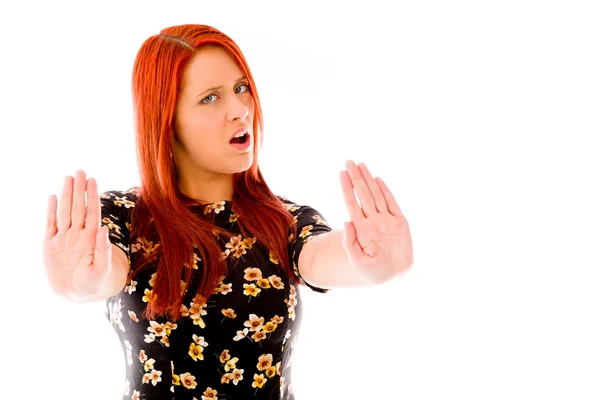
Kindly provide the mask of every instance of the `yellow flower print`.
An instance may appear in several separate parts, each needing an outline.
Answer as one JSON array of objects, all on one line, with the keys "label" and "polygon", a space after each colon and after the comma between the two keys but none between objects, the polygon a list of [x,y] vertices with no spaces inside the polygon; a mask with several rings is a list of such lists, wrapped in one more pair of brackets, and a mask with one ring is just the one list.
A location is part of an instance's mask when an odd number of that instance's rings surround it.
[{"label": "yellow flower print", "polygon": [[125,285],[124,292],[125,292],[131,295],[135,290],[136,292],[137,281],[133,280],[130,280],[126,286]]},{"label": "yellow flower print", "polygon": [[272,322],[267,322],[263,328],[263,331],[266,333],[271,333],[276,330],[277,326],[278,325]]},{"label": "yellow flower print", "polygon": [[257,331],[254,335],[250,336],[256,341],[254,342],[260,342],[258,341],[262,340],[266,338],[266,333],[263,331]]},{"label": "yellow flower print", "polygon": [[272,354],[262,354],[259,358],[259,363],[258,361],[257,367],[258,371],[263,371],[271,367],[272,365],[273,358]]},{"label": "yellow flower print", "polygon": [[283,322],[284,318],[276,315],[275,316],[271,318],[271,322],[273,322],[275,324],[281,324]]},{"label": "yellow flower print", "polygon": [[192,335],[192,336],[194,343],[203,347],[207,347],[208,345],[203,336],[198,336],[195,334]]},{"label": "yellow flower print", "polygon": [[243,284],[244,290],[244,294],[248,296],[252,296],[255,297],[260,293],[261,289],[256,287],[254,284]]},{"label": "yellow flower print", "polygon": [[329,226],[327,222],[321,218],[322,217],[318,215],[314,215],[312,218],[314,219],[316,224],[320,225]]},{"label": "yellow flower print", "polygon": [[238,341],[246,337],[249,331],[248,328],[245,328],[241,331],[237,331],[237,335],[233,338],[234,341]]},{"label": "yellow flower print", "polygon": [[229,308],[227,309],[223,309],[222,312],[225,317],[233,319],[236,318],[236,315],[233,309]]},{"label": "yellow flower print", "polygon": [[180,377],[178,375],[172,374],[172,384],[176,386],[182,385],[181,384]]},{"label": "yellow flower print", "polygon": [[155,361],[153,358],[149,358],[144,364],[144,370],[148,372],[154,369],[154,365]]},{"label": "yellow flower print", "polygon": [[202,400],[213,400],[217,398],[217,394],[219,393],[215,390],[209,387],[208,387],[204,393],[203,392]]},{"label": "yellow flower print", "polygon": [[132,320],[137,323],[139,322],[139,320],[134,311],[128,310],[128,314],[131,319]]},{"label": "yellow flower print", "polygon": [[294,204],[284,204],[284,205],[288,211],[293,212],[301,208],[298,205]]},{"label": "yellow flower print", "polygon": [[231,373],[225,373],[227,374],[223,374],[221,378],[221,382],[222,384],[226,384],[230,383],[230,382],[233,378],[233,374]]},{"label": "yellow flower print", "polygon": [[151,241],[150,241],[143,237],[138,237],[136,243],[139,243],[141,246],[141,250],[145,251],[144,252],[144,255],[148,257],[152,255],[160,245],[160,243],[153,244],[155,243]]},{"label": "yellow flower print", "polygon": [[133,364],[132,347],[130,343],[126,340],[124,340],[124,344],[125,344],[127,350],[126,353],[127,362],[130,367]]},{"label": "yellow flower print", "polygon": [[299,236],[302,238],[304,238],[311,234],[311,230],[313,229],[313,225],[310,225],[303,227],[301,232]]},{"label": "yellow flower print", "polygon": [[150,287],[154,287],[156,280],[157,273],[156,272],[152,274],[149,281],[149,285]]},{"label": "yellow flower print", "polygon": [[215,289],[214,293],[216,294],[221,293],[219,294],[225,295],[228,293],[232,292],[232,283],[227,283],[229,284],[222,284],[218,287]]},{"label": "yellow flower print", "polygon": [[230,239],[228,243],[226,243],[225,247],[231,251],[233,251],[242,246],[242,236],[240,235],[236,235],[238,236],[234,236],[230,237]]},{"label": "yellow flower print", "polygon": [[226,349],[221,353],[220,358],[220,362],[223,363],[224,363],[230,360],[231,358],[230,353],[229,355],[229,350]]},{"label": "yellow flower print", "polygon": [[167,337],[169,334],[170,336],[171,331],[176,329],[177,328],[177,324],[173,323],[169,321],[170,322],[166,322],[164,325]]},{"label": "yellow flower print", "polygon": [[148,359],[148,357],[145,352],[144,350],[140,350],[139,356],[138,357],[141,363],[145,363]]},{"label": "yellow flower print", "polygon": [[245,248],[243,247],[238,247],[233,254],[233,256],[237,258],[241,258],[243,255],[247,253]]},{"label": "yellow flower print", "polygon": [[244,274],[244,279],[250,281],[256,281],[262,279],[262,271],[258,268],[251,268],[249,267],[244,270],[245,276]]},{"label": "yellow flower print", "polygon": [[279,290],[284,289],[284,285],[280,277],[276,275],[271,275],[268,279],[272,287]]},{"label": "yellow flower print", "polygon": [[239,214],[235,213],[231,213],[230,215],[229,222],[232,223],[236,222],[238,220],[239,216]]},{"label": "yellow flower print", "polygon": [[153,343],[151,342],[155,341],[155,335],[152,333],[144,335],[145,337],[144,341],[147,343]]},{"label": "yellow flower print", "polygon": [[271,287],[268,279],[262,279],[257,282],[259,286],[263,289],[267,289]]},{"label": "yellow flower print", "polygon": [[166,333],[164,324],[160,324],[155,321],[150,321],[150,326],[146,329],[149,331],[153,333],[157,336],[162,336]]},{"label": "yellow flower print", "polygon": [[151,382],[154,387],[158,382],[162,381],[161,374],[162,376],[162,371],[152,370],[150,372],[143,375],[142,379],[142,383],[146,384]]},{"label": "yellow flower print", "polygon": [[114,230],[120,235],[122,235],[121,231],[120,230],[120,226],[116,225],[110,218],[106,217],[105,217],[101,219],[103,223],[106,224],[109,229]]},{"label": "yellow flower print", "polygon": [[265,373],[268,378],[270,378],[274,377],[276,372],[276,367],[274,366],[272,366],[268,368]]},{"label": "yellow flower print", "polygon": [[279,260],[275,254],[271,251],[270,250],[269,255],[270,261],[275,264],[279,264]]},{"label": "yellow flower print", "polygon": [[135,206],[135,203],[129,200],[125,197],[124,196],[122,197],[115,196],[114,201],[113,201],[115,205],[122,206],[124,205],[126,208],[130,208]]},{"label": "yellow flower print", "polygon": [[182,317],[186,317],[190,315],[189,313],[189,309],[183,303],[180,307],[180,313]]},{"label": "yellow flower print", "polygon": [[236,364],[239,360],[239,358],[235,357],[225,363],[224,370],[227,372],[236,368]]},{"label": "yellow flower print", "polygon": [[232,376],[233,384],[236,385],[240,382],[239,381],[243,380],[243,374],[244,370],[242,369],[234,369],[233,373],[232,371]]},{"label": "yellow flower print", "polygon": [[168,336],[162,336],[160,342],[162,343],[166,346],[164,347],[170,347],[170,344]]},{"label": "yellow flower print", "polygon": [[206,300],[202,295],[198,294],[196,294],[192,301],[194,304],[198,304],[202,306],[205,306],[206,304]]},{"label": "yellow flower print", "polygon": [[250,331],[258,331],[262,329],[264,322],[264,317],[260,317],[260,318],[255,314],[249,314],[249,320],[244,321],[244,326],[248,327]]},{"label": "yellow flower print", "polygon": [[195,361],[199,360],[197,359],[204,360],[204,357],[202,353],[204,348],[194,343],[191,343],[189,349],[188,353],[192,358]]},{"label": "yellow flower print", "polygon": [[156,296],[151,289],[145,289],[144,291],[144,295],[142,299],[145,302],[151,302],[156,299]]},{"label": "yellow flower print", "polygon": [[217,214],[218,214],[225,209],[225,201],[219,201],[221,202],[216,202],[205,206],[204,213],[206,215],[213,211]]},{"label": "yellow flower print", "polygon": [[140,392],[136,390],[135,389],[131,397],[131,400],[140,400]]},{"label": "yellow flower print", "polygon": [[195,380],[196,378],[188,372],[179,375],[183,386],[188,389],[195,389],[197,385],[196,381]]},{"label": "yellow flower print", "polygon": [[242,246],[247,249],[249,250],[252,249],[252,248],[256,241],[256,238],[252,237],[254,238],[245,238],[242,242]]},{"label": "yellow flower print", "polygon": [[257,375],[259,374],[255,374],[254,377],[254,381],[252,385],[252,387],[258,388],[262,388],[266,380],[263,374]]},{"label": "yellow flower print", "polygon": [[276,364],[275,368],[276,366],[276,373],[277,375],[281,376],[281,361],[280,361]]}]

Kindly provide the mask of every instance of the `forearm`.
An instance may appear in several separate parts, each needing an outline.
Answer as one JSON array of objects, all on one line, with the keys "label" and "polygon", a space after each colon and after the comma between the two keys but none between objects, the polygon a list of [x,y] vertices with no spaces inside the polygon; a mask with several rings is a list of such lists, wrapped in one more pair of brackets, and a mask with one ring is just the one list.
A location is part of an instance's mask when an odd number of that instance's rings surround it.
[{"label": "forearm", "polygon": [[[334,287],[343,288],[360,287],[373,285],[374,283],[367,281],[350,263],[346,252],[342,244],[344,233],[343,229],[338,229],[316,236],[307,243],[305,249],[301,252],[299,262],[303,279],[312,285],[323,288],[330,288]],[[303,272],[302,268],[303,266],[307,266]]]},{"label": "forearm", "polygon": [[112,250],[111,265],[109,274],[101,289],[97,293],[87,296],[79,296],[73,293],[66,293],[65,297],[74,302],[81,303],[85,303],[103,301],[112,296],[122,291],[126,284],[129,270],[129,261],[126,254],[121,249],[114,245],[112,245]]}]

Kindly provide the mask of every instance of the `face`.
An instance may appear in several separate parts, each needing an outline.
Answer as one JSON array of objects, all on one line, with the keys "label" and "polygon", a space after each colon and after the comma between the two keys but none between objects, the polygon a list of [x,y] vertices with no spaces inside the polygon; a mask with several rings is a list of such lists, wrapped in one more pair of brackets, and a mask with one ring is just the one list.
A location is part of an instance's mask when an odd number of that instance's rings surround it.
[{"label": "face", "polygon": [[[233,57],[225,50],[218,47],[207,47],[202,49],[191,59],[182,75],[181,89],[176,108],[175,121],[175,132],[173,142],[173,155],[179,174],[186,179],[191,180],[214,179],[220,176],[245,171],[252,165],[254,141],[253,134],[253,125],[254,107],[247,79]],[[247,133],[244,138],[232,139],[236,132],[241,130]],[[246,140],[243,144],[237,143]]]}]

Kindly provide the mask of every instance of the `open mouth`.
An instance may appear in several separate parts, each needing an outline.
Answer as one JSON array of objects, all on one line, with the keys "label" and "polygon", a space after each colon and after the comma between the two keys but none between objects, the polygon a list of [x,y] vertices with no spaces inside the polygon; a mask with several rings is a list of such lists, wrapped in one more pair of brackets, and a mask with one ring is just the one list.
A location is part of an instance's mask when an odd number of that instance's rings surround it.
[{"label": "open mouth", "polygon": [[242,136],[238,137],[235,137],[232,139],[230,141],[231,144],[245,144],[249,139],[249,134],[246,132],[244,132]]}]

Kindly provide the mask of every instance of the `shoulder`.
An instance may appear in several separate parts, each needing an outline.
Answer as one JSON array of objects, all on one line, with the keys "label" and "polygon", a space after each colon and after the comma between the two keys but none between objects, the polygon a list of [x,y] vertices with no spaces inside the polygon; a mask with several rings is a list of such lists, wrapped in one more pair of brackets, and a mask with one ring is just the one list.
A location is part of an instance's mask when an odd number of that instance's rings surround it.
[{"label": "shoulder", "polygon": [[284,206],[290,213],[294,218],[295,222],[300,222],[300,225],[304,225],[308,223],[312,223],[320,225],[328,226],[328,223],[324,217],[321,212],[309,205],[297,203],[281,195],[276,195],[282,202]]},{"label": "shoulder", "polygon": [[139,187],[132,187],[125,190],[107,190],[100,194],[101,205],[104,207],[107,206],[115,206],[127,209],[134,207],[137,200],[139,196]]}]

